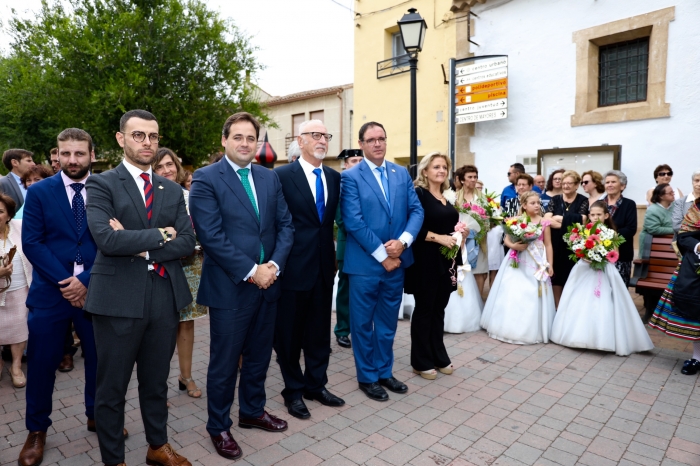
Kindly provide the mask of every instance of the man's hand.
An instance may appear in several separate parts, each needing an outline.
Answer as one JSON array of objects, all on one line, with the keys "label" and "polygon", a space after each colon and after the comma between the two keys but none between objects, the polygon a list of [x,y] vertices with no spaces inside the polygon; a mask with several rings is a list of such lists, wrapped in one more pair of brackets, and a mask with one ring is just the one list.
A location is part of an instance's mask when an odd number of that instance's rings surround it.
[{"label": "man's hand", "polygon": [[402,241],[397,240],[390,240],[384,244],[387,253],[390,258],[397,258],[401,255],[404,250]]},{"label": "man's hand", "polygon": [[87,288],[80,282],[77,277],[73,276],[59,282],[58,283],[61,288],[61,292],[64,298],[70,302],[80,302],[82,299],[83,303],[87,292]]},{"label": "man's hand", "polygon": [[172,227],[166,227],[162,229],[166,232],[166,233],[171,235],[170,239],[173,240],[177,237],[177,231]]},{"label": "man's hand", "polygon": [[112,227],[114,231],[124,230],[124,228],[122,224],[115,218],[113,218],[109,220],[110,227],[111,226]]},{"label": "man's hand", "polygon": [[256,269],[256,271],[252,277],[253,281],[258,287],[262,289],[266,289],[270,287],[274,282],[277,278],[276,274],[277,270],[275,266],[270,263],[259,265]]},{"label": "man's hand", "polygon": [[81,309],[84,307],[85,302],[85,298],[83,297],[82,299],[75,301],[70,301],[70,304],[74,307]]},{"label": "man's hand", "polygon": [[401,262],[399,258],[387,257],[382,263],[383,266],[387,272],[391,272],[396,269],[400,267]]}]

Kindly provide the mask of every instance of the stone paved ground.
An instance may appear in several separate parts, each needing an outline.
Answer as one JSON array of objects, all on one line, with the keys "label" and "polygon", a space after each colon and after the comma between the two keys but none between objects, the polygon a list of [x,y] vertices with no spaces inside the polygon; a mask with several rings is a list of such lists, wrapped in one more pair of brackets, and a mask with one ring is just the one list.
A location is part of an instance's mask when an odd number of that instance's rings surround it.
[{"label": "stone paved ground", "polygon": [[[281,401],[282,378],[273,360],[267,378],[268,410],[289,421],[289,431],[277,434],[234,428],[233,432],[245,455],[235,465],[357,465],[532,465],[700,465],[700,389],[696,388],[697,376],[682,376],[679,371],[689,345],[654,334],[655,343],[666,347],[624,358],[602,352],[573,350],[554,345],[515,346],[492,340],[483,332],[444,336],[457,371],[430,382],[412,374],[409,364],[409,321],[400,322],[395,347],[395,377],[407,382],[410,391],[404,395],[391,394],[389,403],[369,401],[357,388],[352,353],[333,344],[328,389],[347,400],[342,409],[324,407],[315,402],[307,402],[313,416],[307,421],[290,418]],[[82,359],[77,358],[74,372],[58,375],[54,397],[54,423],[49,432],[43,465],[90,465],[100,461],[96,435],[86,431],[82,400]],[[233,464],[216,455],[205,430],[206,397],[196,401],[177,390],[177,358],[173,359],[170,383],[170,439],[174,447],[196,465]],[[24,390],[13,390],[6,370],[0,384],[0,464],[15,464],[26,435],[24,424]],[[136,380],[127,394],[128,465],[144,464],[147,446],[140,417]],[[208,358],[208,319],[197,320],[194,377],[203,388]],[[235,426],[238,406],[233,409]]]}]

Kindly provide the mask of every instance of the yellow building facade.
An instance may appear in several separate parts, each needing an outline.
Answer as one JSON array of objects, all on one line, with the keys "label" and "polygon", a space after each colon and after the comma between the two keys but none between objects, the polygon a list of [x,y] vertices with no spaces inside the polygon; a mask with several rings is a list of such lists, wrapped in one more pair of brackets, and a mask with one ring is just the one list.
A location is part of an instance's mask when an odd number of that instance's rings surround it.
[{"label": "yellow building facade", "polygon": [[[356,139],[360,128],[365,122],[376,121],[384,125],[388,137],[387,158],[408,167],[410,148],[410,74],[397,23],[409,8],[416,8],[428,25],[422,52],[418,55],[417,88],[417,116],[418,158],[434,151],[447,153],[449,129],[449,90],[448,79],[450,58],[460,58],[468,52],[469,8],[457,6],[453,0],[416,0],[405,2],[398,0],[356,0],[355,5],[356,16],[355,20],[354,51],[355,55],[354,92],[355,117],[353,123],[353,135]],[[464,138],[458,133],[457,152],[457,163],[466,163],[470,158],[468,150],[468,129],[464,129]]]}]

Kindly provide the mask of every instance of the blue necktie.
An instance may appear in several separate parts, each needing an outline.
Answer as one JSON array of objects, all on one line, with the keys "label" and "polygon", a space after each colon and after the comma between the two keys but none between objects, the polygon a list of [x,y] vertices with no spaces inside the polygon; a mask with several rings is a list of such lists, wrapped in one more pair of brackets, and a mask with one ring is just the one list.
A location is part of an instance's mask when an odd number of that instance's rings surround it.
[{"label": "blue necktie", "polygon": [[316,176],[316,206],[320,221],[322,222],[325,210],[325,201],[324,188],[321,176],[322,172],[320,168],[317,168],[312,171]]},{"label": "blue necktie", "polygon": [[385,167],[381,166],[375,169],[379,171],[383,189],[387,203],[390,209],[391,208],[390,197],[390,195],[388,183],[388,179],[384,176]]},{"label": "blue necktie", "polygon": [[[83,221],[85,220],[85,206],[84,199],[81,193],[84,186],[82,183],[73,183],[69,186],[76,192],[72,200],[72,208],[78,232],[82,230]],[[84,263],[80,250],[78,248],[74,262],[79,265]]]}]

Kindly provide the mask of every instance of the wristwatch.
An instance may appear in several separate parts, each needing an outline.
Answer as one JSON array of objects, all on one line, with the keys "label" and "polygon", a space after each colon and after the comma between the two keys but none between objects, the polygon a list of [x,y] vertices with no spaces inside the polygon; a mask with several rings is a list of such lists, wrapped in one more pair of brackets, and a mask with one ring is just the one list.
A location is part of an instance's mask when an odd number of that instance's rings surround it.
[{"label": "wristwatch", "polygon": [[399,241],[402,243],[404,251],[405,250],[409,247],[408,246],[407,242],[404,241],[400,239]]}]

